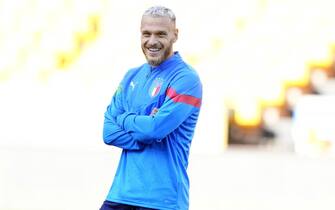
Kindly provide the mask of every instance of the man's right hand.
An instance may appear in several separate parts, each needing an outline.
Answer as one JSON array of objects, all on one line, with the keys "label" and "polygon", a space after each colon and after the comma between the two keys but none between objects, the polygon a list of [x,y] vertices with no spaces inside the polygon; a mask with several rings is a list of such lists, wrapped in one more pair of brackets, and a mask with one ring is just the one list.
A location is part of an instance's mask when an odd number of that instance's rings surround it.
[{"label": "man's right hand", "polygon": [[153,116],[157,113],[159,109],[155,107],[155,109],[154,107],[150,114],[150,116]]}]

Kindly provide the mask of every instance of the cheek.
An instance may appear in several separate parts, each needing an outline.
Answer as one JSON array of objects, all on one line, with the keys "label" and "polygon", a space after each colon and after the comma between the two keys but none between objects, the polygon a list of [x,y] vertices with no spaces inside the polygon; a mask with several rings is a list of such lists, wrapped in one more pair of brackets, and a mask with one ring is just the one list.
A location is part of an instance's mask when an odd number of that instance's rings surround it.
[{"label": "cheek", "polygon": [[162,39],[159,41],[164,47],[165,48],[170,44],[170,40],[168,39]]},{"label": "cheek", "polygon": [[149,38],[142,37],[141,40],[141,45],[145,45],[147,43],[148,39]]}]

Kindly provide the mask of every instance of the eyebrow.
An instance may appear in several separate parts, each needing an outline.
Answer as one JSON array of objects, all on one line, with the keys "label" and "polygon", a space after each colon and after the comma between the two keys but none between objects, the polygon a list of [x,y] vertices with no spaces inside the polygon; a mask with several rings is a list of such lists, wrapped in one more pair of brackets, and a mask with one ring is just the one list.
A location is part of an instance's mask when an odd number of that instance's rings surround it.
[{"label": "eyebrow", "polygon": [[155,31],[145,30],[144,30],[140,32],[143,33],[141,34],[148,33],[158,34],[167,35],[168,33],[168,32],[160,30]]}]

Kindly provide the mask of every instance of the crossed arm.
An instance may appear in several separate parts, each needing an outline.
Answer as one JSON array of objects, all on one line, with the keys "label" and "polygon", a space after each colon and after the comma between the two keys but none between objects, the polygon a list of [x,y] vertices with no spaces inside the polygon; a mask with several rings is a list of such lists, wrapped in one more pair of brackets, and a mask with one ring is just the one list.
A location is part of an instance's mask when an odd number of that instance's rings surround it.
[{"label": "crossed arm", "polygon": [[[144,147],[144,143],[136,139],[136,133],[132,132],[127,132],[118,124],[116,120],[117,116],[113,116],[112,105],[111,105],[107,107],[107,111],[105,113],[104,125],[103,134],[103,139],[106,144],[111,145],[125,149],[132,150],[139,150],[143,148]],[[152,117],[158,112],[158,108],[154,108],[151,113],[150,116]],[[147,142],[145,143],[148,143],[148,139]]]},{"label": "crossed arm", "polygon": [[200,96],[199,99],[190,95],[186,95],[182,93],[179,94],[168,92],[165,100],[163,104],[160,108],[154,108],[149,115],[139,115],[135,113],[126,111],[121,108],[121,98],[120,94],[115,94],[111,103],[108,107],[105,116],[103,134],[103,139],[106,144],[129,150],[142,150],[146,145],[150,144],[156,140],[162,139],[174,130],[186,119],[191,115],[194,110],[201,107],[183,99],[191,99],[196,100],[199,104],[201,101],[201,86],[200,82],[184,90],[185,93],[195,93]]}]

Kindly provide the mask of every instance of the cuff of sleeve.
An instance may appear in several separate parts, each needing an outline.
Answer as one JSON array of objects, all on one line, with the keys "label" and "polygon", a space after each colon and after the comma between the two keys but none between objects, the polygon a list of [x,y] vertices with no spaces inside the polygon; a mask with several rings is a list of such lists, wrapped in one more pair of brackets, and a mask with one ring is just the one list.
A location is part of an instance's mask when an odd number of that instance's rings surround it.
[{"label": "cuff of sleeve", "polygon": [[117,115],[116,121],[117,119],[117,123],[122,129],[127,130],[126,121],[127,119],[131,117],[135,117],[135,114],[130,112],[126,112],[122,114],[118,116]]}]

